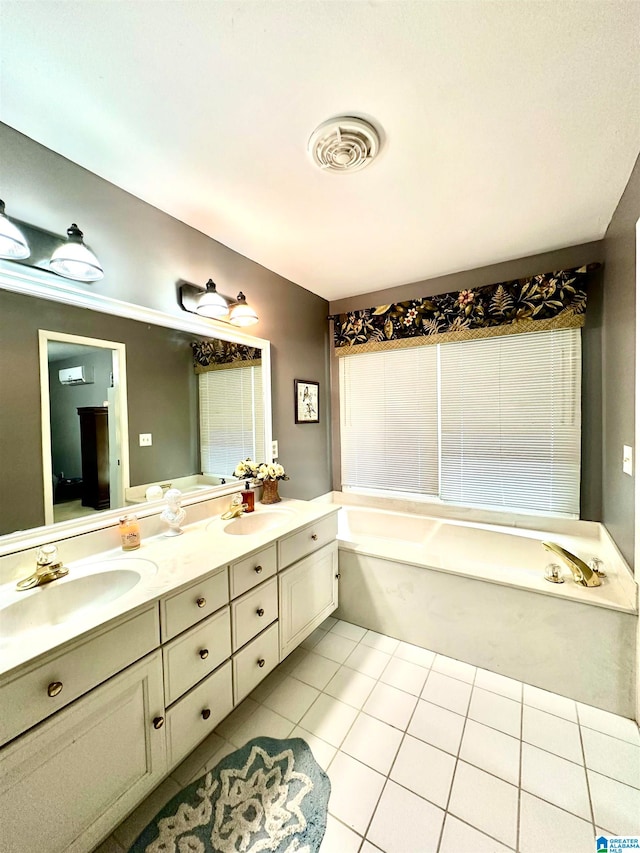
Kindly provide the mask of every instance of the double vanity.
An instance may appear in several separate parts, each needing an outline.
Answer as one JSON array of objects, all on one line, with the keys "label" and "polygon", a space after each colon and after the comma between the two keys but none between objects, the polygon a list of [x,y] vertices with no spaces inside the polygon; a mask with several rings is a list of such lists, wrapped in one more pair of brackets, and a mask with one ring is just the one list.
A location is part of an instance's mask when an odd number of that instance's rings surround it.
[{"label": "double vanity", "polygon": [[[17,577],[0,588],[0,853],[41,850],[50,853],[89,853],[257,684],[338,606],[337,505],[290,501],[224,522],[219,514],[219,501],[210,502],[218,513],[207,517],[200,503],[200,520],[188,525],[181,537],[146,536],[136,552],[107,551],[69,563],[68,576],[23,593],[15,590]],[[65,543],[59,543],[59,557],[65,561]],[[33,572],[33,565],[24,564],[23,577]],[[110,528],[112,543],[118,530]]]}]

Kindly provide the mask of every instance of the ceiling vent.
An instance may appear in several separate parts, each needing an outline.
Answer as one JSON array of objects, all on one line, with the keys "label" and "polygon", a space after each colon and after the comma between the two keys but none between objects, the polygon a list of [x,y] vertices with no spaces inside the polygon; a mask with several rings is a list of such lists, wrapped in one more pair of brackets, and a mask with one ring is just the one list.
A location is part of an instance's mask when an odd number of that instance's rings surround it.
[{"label": "ceiling vent", "polygon": [[325,171],[339,173],[353,172],[365,168],[378,153],[380,146],[380,139],[377,131],[369,122],[353,117],[339,117],[324,122],[314,131],[309,140],[308,150],[314,162]]}]

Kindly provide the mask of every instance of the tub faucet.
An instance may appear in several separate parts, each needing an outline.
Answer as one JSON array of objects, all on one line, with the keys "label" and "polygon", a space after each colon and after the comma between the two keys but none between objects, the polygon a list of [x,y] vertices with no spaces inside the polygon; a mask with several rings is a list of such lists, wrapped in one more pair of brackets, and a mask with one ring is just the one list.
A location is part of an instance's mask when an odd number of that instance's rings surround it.
[{"label": "tub faucet", "polygon": [[57,559],[57,548],[54,544],[40,546],[36,552],[36,571],[28,577],[21,580],[16,584],[16,590],[27,590],[35,587],[44,585],[62,577],[69,573],[69,569],[63,565],[61,561]]},{"label": "tub faucet", "polygon": [[593,570],[581,559],[557,544],[552,542],[542,542],[544,548],[552,552],[562,559],[571,571],[575,582],[586,587],[596,587],[601,585],[601,581],[599,575]]},{"label": "tub faucet", "polygon": [[242,497],[240,493],[236,493],[233,498],[227,511],[220,516],[224,520],[235,518],[240,516],[247,510],[247,504],[242,502]]}]

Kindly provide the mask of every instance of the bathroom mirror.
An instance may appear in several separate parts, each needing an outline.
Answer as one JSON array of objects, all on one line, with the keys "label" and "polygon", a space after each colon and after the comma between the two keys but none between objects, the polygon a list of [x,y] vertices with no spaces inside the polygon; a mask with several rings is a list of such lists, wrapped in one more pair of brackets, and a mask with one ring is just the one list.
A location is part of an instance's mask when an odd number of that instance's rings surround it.
[{"label": "bathroom mirror", "polygon": [[[265,459],[271,442],[270,357],[268,341],[250,336],[233,327],[193,315],[175,316],[93,294],[39,270],[0,261],[0,443],[3,474],[0,486],[0,533],[6,545],[7,536],[69,524],[68,519],[101,526],[100,518],[123,505],[136,512],[150,485],[180,488],[186,495],[201,492],[203,496],[227,489],[239,453],[249,446]],[[92,454],[84,445],[95,441],[101,415],[110,418],[112,458],[107,460],[113,483],[121,478],[119,507],[107,491],[99,499],[85,495],[92,462],[82,457]],[[193,343],[208,351],[232,351],[237,361],[196,368]],[[115,419],[114,389],[124,380],[126,391],[126,417]],[[206,403],[224,399],[223,412],[213,424]],[[205,458],[201,459],[201,425],[212,441],[204,442]],[[108,363],[105,367],[97,357],[101,348]],[[224,418],[241,427],[230,430]],[[121,362],[115,361],[115,348],[120,350]],[[120,446],[113,438],[120,428]]]}]

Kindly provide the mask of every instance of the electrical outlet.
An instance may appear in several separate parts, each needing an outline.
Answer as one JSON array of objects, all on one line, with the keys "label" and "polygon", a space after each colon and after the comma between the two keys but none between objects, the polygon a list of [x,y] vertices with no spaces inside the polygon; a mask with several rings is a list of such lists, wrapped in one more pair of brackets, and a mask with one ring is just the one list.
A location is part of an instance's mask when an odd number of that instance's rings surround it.
[{"label": "electrical outlet", "polygon": [[623,473],[624,473],[632,477],[633,473],[633,451],[631,446],[623,445]]},{"label": "electrical outlet", "polygon": [[152,434],[139,434],[139,446],[143,447],[144,446],[152,446]]},{"label": "electrical outlet", "polygon": [[278,458],[278,441],[273,439],[272,444],[272,457],[274,460]]}]

